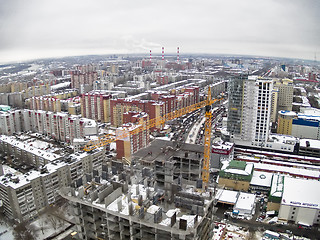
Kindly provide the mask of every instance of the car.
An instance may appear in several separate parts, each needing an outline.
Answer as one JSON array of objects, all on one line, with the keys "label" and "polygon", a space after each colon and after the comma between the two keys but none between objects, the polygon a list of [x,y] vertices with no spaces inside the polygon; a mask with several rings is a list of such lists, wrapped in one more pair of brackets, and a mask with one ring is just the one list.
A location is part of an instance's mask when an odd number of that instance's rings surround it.
[{"label": "car", "polygon": [[306,229],[310,230],[311,228],[311,226],[304,225],[300,224],[298,224],[298,228],[301,229]]}]

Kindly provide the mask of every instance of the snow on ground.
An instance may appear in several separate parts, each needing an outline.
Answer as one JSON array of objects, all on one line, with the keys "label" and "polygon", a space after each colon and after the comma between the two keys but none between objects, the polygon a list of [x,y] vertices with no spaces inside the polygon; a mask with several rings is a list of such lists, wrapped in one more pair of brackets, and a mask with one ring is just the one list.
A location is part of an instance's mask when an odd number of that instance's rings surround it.
[{"label": "snow on ground", "polygon": [[253,240],[254,239],[262,239],[263,237],[263,233],[260,231],[255,231],[254,236]]},{"label": "snow on ground", "polygon": [[13,231],[12,227],[8,226],[5,222],[1,221],[0,224],[0,239],[10,240],[14,240]]},{"label": "snow on ground", "polygon": [[165,140],[170,141],[174,134],[173,132],[170,133],[165,136],[161,137],[155,137],[155,139]]},{"label": "snow on ground", "polygon": [[[214,232],[212,240],[227,239],[233,239],[237,240],[248,239],[249,235],[249,231],[245,230],[241,227],[236,226],[234,225],[218,222],[213,223],[215,224]],[[260,239],[262,238],[257,238]]]},{"label": "snow on ground", "polygon": [[111,144],[110,142],[110,150],[114,149],[115,151],[116,149],[116,142],[112,142]]},{"label": "snow on ground", "polygon": [[51,215],[49,217],[47,214],[43,214],[36,220],[31,223],[30,226],[31,229],[34,229],[34,234],[36,238],[40,240],[45,239],[53,235],[57,234],[61,232],[71,224],[69,223],[68,223],[61,219]]},{"label": "snow on ground", "polygon": [[195,123],[190,131],[190,132],[186,140],[186,143],[194,143],[198,134],[199,130],[200,132],[200,127],[201,127],[205,120],[205,118],[203,118]]}]

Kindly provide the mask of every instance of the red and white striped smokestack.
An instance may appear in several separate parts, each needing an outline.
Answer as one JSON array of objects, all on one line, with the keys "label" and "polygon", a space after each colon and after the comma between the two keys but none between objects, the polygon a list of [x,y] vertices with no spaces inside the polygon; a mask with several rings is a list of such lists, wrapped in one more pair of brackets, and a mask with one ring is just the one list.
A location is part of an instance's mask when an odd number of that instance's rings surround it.
[{"label": "red and white striped smokestack", "polygon": [[164,61],[164,47],[162,47],[162,61]]},{"label": "red and white striped smokestack", "polygon": [[179,64],[179,47],[177,47],[177,61]]},{"label": "red and white striped smokestack", "polygon": [[150,52],[150,63],[152,59],[151,49]]}]

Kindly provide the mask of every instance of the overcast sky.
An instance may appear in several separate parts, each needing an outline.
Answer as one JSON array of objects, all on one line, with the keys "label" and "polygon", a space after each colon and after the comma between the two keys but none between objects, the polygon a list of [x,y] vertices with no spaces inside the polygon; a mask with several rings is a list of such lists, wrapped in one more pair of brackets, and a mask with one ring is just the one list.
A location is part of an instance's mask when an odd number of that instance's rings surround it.
[{"label": "overcast sky", "polygon": [[9,0],[0,0],[0,62],[15,61],[37,58],[94,54],[144,53],[148,56],[150,48],[154,54],[161,54],[161,47],[164,46],[167,53],[174,53],[179,45],[181,54],[188,53],[236,54],[313,59],[316,51],[318,60],[320,59],[320,0],[163,0],[157,1],[147,0]]}]

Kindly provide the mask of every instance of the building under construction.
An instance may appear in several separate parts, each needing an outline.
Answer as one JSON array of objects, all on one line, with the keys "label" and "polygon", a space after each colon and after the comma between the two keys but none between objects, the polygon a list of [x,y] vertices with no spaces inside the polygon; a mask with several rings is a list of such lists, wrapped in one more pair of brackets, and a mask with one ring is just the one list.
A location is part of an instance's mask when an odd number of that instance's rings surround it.
[{"label": "building under construction", "polygon": [[149,147],[139,151],[133,158],[130,166],[111,163],[103,165],[100,171],[95,171],[80,178],[74,183],[74,187],[63,188],[60,192],[61,196],[70,202],[76,219],[78,238],[83,239],[204,239],[211,239],[213,232],[212,220],[214,211],[214,189],[209,187],[202,187],[201,172],[203,157],[203,146],[188,144],[178,144],[174,142],[159,140],[155,140]]}]

